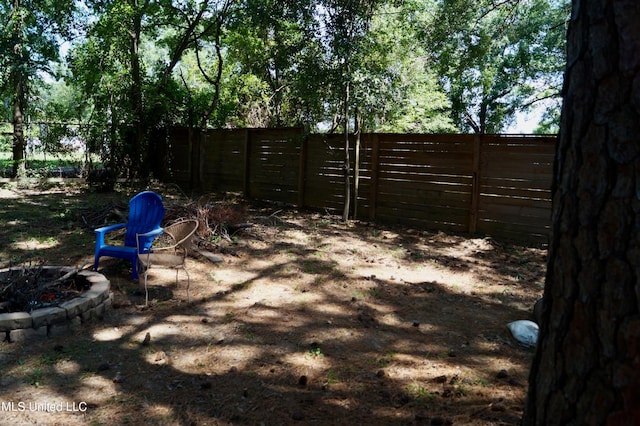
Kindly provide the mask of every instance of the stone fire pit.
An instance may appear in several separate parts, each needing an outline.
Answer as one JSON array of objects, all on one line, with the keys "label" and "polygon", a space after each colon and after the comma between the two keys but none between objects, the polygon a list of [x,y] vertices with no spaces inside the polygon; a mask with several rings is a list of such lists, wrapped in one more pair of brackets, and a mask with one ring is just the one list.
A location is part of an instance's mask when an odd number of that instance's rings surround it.
[{"label": "stone fire pit", "polygon": [[[93,319],[102,319],[107,308],[111,305],[112,297],[110,290],[110,282],[100,273],[87,270],[80,270],[74,275],[74,279],[85,285],[80,286],[89,288],[73,298],[59,303],[53,303],[45,307],[39,307],[28,312],[14,312],[0,313],[0,333],[5,332],[5,341],[11,342],[16,338],[32,333],[50,335],[54,326],[70,325],[75,322],[83,323]],[[74,270],[74,268],[61,266],[41,266],[43,272],[52,277],[59,277]],[[0,283],[10,274],[21,268],[7,268],[0,270]]]}]

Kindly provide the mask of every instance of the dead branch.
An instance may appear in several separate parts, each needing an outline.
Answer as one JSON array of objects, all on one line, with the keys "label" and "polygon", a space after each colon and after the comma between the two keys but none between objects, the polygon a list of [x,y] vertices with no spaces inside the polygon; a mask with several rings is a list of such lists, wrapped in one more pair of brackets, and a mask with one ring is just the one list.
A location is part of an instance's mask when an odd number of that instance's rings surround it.
[{"label": "dead branch", "polygon": [[41,291],[55,286],[65,282],[73,278],[82,270],[88,265],[92,262],[88,261],[84,263],[78,268],[74,269],[62,276],[50,282],[45,283],[38,285],[38,290]]}]

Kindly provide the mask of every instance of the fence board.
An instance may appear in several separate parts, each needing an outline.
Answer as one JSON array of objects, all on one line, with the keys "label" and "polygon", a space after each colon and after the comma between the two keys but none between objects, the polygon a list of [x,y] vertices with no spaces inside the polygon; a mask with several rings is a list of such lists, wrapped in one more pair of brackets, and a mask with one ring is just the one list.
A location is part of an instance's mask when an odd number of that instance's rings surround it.
[{"label": "fence board", "polygon": [[442,229],[463,232],[467,231],[467,210],[456,211],[452,209],[448,209],[431,207],[427,209],[423,208],[414,208],[404,205],[388,205],[385,203],[380,203],[376,209],[378,219],[387,222],[409,224],[415,226],[419,226],[428,229]]},{"label": "fence board", "polygon": [[299,175],[300,137],[301,133],[299,129],[280,129],[276,132],[265,129],[255,129],[252,133],[248,143],[249,147],[249,152],[246,160],[249,172],[246,178],[249,193],[252,198],[273,200],[295,204],[299,197],[299,190],[298,181]]},{"label": "fence board", "polygon": [[[170,165],[167,178],[171,180],[179,185],[186,186],[190,185],[191,169],[191,163],[189,135],[188,129],[184,128],[170,128],[167,132],[167,143],[168,156],[170,160]],[[176,155],[177,152],[181,155]]]},{"label": "fence board", "polygon": [[241,191],[243,188],[244,170],[243,160],[244,156],[244,134],[236,131],[224,130],[208,130],[203,138],[201,150],[204,151],[201,157],[201,181],[202,187],[206,190],[214,190]]},{"label": "fence board", "polygon": [[434,183],[448,185],[471,185],[471,177],[452,173],[451,170],[443,169],[428,170],[422,173],[414,172],[413,173],[405,172],[400,169],[398,170],[379,170],[379,176],[380,182],[388,181],[397,184],[404,182],[416,182],[420,184]]},{"label": "fence board", "polygon": [[524,204],[530,201],[533,202],[541,202],[550,203],[551,199],[549,191],[532,188],[517,188],[513,187],[489,188],[485,187],[480,194],[484,197],[490,197],[490,199],[503,200],[501,199],[512,200],[512,204]]},{"label": "fence board", "polygon": [[384,193],[379,196],[379,203],[402,204],[410,204],[422,206],[438,206],[459,208],[468,210],[470,199],[470,194],[466,193],[450,193],[438,191],[427,191],[413,192],[398,190],[397,192],[391,193]]},{"label": "fence board", "polygon": [[550,227],[551,193],[550,189],[553,175],[553,164],[555,153],[555,139],[511,138],[486,137],[482,146],[481,161],[480,195],[478,210],[477,231],[493,235],[502,235],[513,238],[526,238],[531,241],[546,242]]},{"label": "fence board", "polygon": [[501,222],[497,222],[483,221],[481,228],[484,234],[513,240],[545,245],[548,241],[548,229],[544,228],[537,228],[529,227],[518,224],[513,224]]}]

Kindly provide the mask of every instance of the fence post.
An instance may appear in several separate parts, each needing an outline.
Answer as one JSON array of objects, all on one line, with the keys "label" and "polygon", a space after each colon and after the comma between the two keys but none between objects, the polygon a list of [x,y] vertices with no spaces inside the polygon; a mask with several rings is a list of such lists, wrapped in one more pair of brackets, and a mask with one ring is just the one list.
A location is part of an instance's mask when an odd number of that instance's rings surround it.
[{"label": "fence post", "polygon": [[243,179],[244,195],[248,200],[250,197],[250,159],[251,151],[250,147],[251,143],[251,133],[250,129],[245,129],[244,150],[244,171],[243,169],[244,174]]},{"label": "fence post", "polygon": [[297,203],[299,208],[303,208],[305,201],[305,193],[306,171],[306,164],[308,144],[308,135],[303,130],[302,135],[300,141],[299,162],[298,185],[298,199]]},{"label": "fence post", "polygon": [[478,209],[480,190],[480,159],[481,153],[482,137],[480,134],[476,134],[472,142],[473,143],[472,152],[472,178],[471,201],[469,216],[469,233],[473,234],[477,231]]},{"label": "fence post", "polygon": [[195,135],[192,139],[192,151],[191,156],[192,160],[191,169],[191,179],[192,184],[191,188],[196,188],[200,190],[202,189],[203,177],[203,160],[204,156],[203,154],[206,144],[207,134],[206,130],[199,128],[194,128]]},{"label": "fence post", "polygon": [[379,137],[377,133],[375,134],[370,134],[371,141],[372,145],[371,158],[371,171],[370,194],[369,220],[375,221],[376,217],[376,211],[378,188],[379,157]]}]

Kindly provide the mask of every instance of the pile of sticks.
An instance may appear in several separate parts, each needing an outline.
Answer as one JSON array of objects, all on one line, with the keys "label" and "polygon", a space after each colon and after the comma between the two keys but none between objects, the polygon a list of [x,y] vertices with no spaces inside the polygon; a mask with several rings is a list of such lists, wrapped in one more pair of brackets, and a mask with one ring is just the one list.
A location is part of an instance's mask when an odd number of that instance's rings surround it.
[{"label": "pile of sticks", "polygon": [[210,201],[202,199],[184,204],[175,204],[167,206],[165,216],[165,222],[169,223],[183,219],[196,219],[199,224],[197,235],[200,239],[211,240],[218,237],[230,240],[234,233],[249,226],[248,224],[244,223],[247,212],[247,207],[246,205],[225,201]]},{"label": "pile of sticks", "polygon": [[80,294],[83,289],[79,288],[75,278],[77,274],[84,266],[70,271],[59,277],[52,276],[51,270],[45,268],[42,264],[35,266],[10,268],[0,280],[0,312],[19,312],[24,311],[29,312],[44,307],[55,306]]}]

